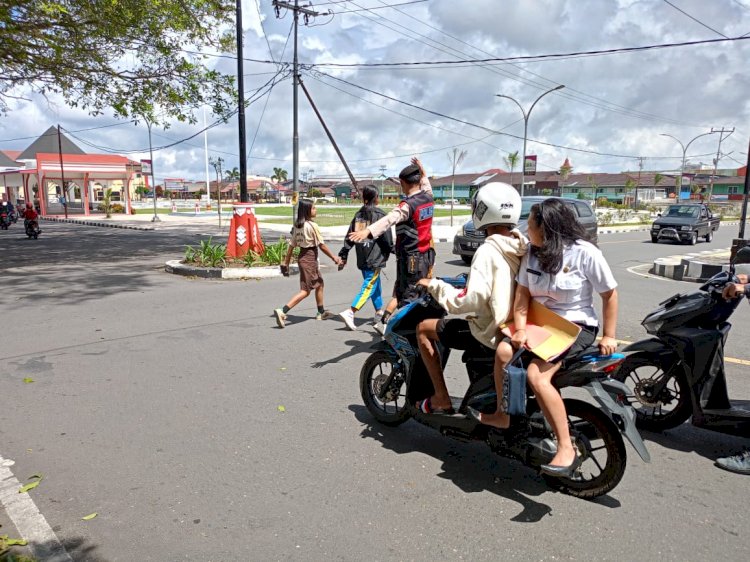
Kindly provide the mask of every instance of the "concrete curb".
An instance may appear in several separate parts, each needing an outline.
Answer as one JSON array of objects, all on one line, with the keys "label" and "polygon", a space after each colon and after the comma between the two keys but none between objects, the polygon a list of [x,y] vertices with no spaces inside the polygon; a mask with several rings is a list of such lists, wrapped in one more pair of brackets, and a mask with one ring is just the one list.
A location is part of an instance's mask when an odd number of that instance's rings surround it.
[{"label": "concrete curb", "polygon": [[[703,260],[708,257],[728,253],[729,249],[709,250],[665,257],[656,259],[653,263],[652,274],[676,280],[694,282],[704,282],[718,273],[728,269],[728,264],[709,263]],[[744,266],[738,266],[738,272],[743,272]]]},{"label": "concrete curb", "polygon": [[[243,268],[220,268],[200,267],[187,265],[178,260],[171,260],[166,262],[165,267],[166,272],[178,275],[210,279],[256,279],[258,280],[278,277],[282,277],[279,266],[270,266]],[[299,274],[299,269],[296,264],[290,264],[290,275]]]},{"label": "concrete curb", "polygon": [[104,227],[126,229],[144,231],[152,231],[157,230],[153,227],[145,227],[129,225],[113,222],[103,222],[87,220],[72,219],[68,218],[68,219],[56,217],[42,216],[41,220],[53,222],[60,222],[65,223],[78,224],[87,226]]}]

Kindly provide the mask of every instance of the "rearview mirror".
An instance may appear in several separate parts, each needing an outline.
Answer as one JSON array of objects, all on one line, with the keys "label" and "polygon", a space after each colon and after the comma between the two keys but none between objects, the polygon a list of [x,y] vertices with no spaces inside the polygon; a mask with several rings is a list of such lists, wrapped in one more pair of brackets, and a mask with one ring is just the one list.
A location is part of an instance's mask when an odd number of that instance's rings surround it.
[{"label": "rearview mirror", "polygon": [[657,213],[657,217],[659,218],[662,217],[662,213]]}]

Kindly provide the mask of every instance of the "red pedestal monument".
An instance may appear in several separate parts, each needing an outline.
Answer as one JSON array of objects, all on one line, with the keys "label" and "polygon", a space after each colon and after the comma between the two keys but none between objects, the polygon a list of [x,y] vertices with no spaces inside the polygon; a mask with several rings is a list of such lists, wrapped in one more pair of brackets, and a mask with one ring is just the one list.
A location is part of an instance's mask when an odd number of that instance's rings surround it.
[{"label": "red pedestal monument", "polygon": [[227,246],[227,257],[241,258],[251,250],[256,253],[261,254],[264,250],[264,246],[256,217],[252,208],[252,204],[246,203],[237,203],[233,205],[233,213],[230,225],[229,239]]}]

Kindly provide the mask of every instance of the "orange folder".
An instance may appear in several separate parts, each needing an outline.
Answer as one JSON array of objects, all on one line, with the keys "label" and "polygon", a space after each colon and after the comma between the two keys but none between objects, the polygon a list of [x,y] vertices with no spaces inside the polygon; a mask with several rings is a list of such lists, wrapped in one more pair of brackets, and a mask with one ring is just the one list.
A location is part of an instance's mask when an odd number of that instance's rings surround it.
[{"label": "orange folder", "polygon": [[[529,304],[526,329],[527,337],[526,348],[534,354],[546,361],[552,361],[570,348],[576,340],[581,330],[580,326],[565,319],[531,298]],[[514,323],[507,323],[502,328],[502,334],[511,337],[515,332]]]}]

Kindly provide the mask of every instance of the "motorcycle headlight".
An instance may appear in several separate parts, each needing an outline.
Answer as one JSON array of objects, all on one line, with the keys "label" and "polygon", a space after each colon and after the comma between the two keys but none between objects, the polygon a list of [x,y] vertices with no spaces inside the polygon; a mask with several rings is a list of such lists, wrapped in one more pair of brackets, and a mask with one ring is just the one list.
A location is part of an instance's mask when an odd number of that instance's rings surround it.
[{"label": "motorcycle headlight", "polygon": [[649,334],[656,334],[661,328],[664,323],[664,320],[651,320],[653,321],[644,322],[643,325],[646,330]]},{"label": "motorcycle headlight", "polygon": [[689,231],[693,228],[690,226],[682,226],[681,225],[680,230],[685,231]]}]

